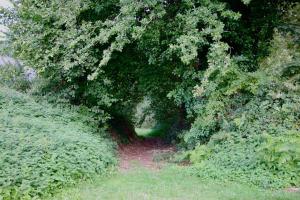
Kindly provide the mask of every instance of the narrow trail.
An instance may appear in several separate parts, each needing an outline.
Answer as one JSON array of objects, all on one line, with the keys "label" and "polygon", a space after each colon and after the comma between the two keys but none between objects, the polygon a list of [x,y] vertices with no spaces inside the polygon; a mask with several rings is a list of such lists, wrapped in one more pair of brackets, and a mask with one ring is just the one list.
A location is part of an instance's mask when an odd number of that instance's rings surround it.
[{"label": "narrow trail", "polygon": [[227,200],[232,199],[255,200],[272,200],[277,199],[294,200],[299,199],[297,194],[277,192],[265,191],[242,185],[229,182],[224,183],[215,181],[205,181],[196,176],[191,176],[181,167],[176,167],[172,164],[169,168],[166,161],[153,161],[158,159],[157,155],[161,158],[162,154],[167,155],[175,151],[175,147],[171,145],[166,145],[161,139],[153,138],[151,139],[132,139],[132,142],[127,144],[119,143],[119,173],[116,173],[111,176],[104,177],[89,183],[84,182],[76,187],[68,189],[54,198],[52,200],[72,200],[76,199],[81,200],[121,200],[119,199],[128,200],[195,200]]},{"label": "narrow trail", "polygon": [[160,154],[171,152],[175,150],[174,146],[170,145],[166,145],[161,139],[157,138],[151,138],[147,139],[137,139],[130,143],[126,144],[119,144],[119,147],[118,151],[120,160],[119,170],[122,172],[130,171],[132,169],[137,166],[141,166],[148,169],[155,170],[159,170],[165,163],[161,161],[159,162],[154,161],[154,157]]}]

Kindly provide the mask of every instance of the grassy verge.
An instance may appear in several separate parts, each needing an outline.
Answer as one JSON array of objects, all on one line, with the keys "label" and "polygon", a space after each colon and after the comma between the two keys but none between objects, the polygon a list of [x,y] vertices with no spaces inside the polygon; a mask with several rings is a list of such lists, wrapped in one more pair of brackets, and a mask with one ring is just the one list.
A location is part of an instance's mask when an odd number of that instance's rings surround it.
[{"label": "grassy verge", "polygon": [[56,196],[51,200],[97,200],[101,199],[120,200],[138,200],[142,199],[153,200],[177,200],[181,199],[185,200],[216,200],[220,199],[253,200],[295,200],[300,198],[300,194],[291,193],[287,193],[279,191],[269,191],[238,184],[230,183],[222,183],[206,181],[202,181],[199,178],[187,175],[182,168],[176,167],[168,167],[158,172],[154,172],[146,169],[138,168],[129,172],[116,174],[111,177],[104,178],[100,178],[92,182],[87,183],[83,183],[75,188],[71,188]]}]

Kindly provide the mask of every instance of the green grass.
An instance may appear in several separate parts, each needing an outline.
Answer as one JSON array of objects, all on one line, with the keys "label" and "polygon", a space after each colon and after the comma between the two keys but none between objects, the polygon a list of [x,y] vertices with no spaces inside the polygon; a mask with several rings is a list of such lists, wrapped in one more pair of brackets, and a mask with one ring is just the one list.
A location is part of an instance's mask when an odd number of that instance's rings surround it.
[{"label": "green grass", "polygon": [[138,168],[126,173],[119,173],[109,177],[96,179],[95,181],[87,183],[85,182],[75,188],[71,188],[58,195],[50,200],[123,200],[139,200],[143,199],[152,200],[217,200],[221,199],[240,200],[240,199],[247,200],[293,200],[300,199],[300,195],[295,193],[288,193],[277,191],[268,191],[243,185],[231,183],[220,183],[216,182],[202,181],[199,178],[187,175],[182,167],[168,167],[158,172],[152,171],[146,169]]},{"label": "green grass", "polygon": [[138,136],[140,137],[147,138],[160,137],[164,136],[164,135],[166,131],[167,125],[158,125],[152,128],[135,128],[135,130]]},{"label": "green grass", "polygon": [[152,137],[152,136],[157,134],[157,130],[149,128],[135,128],[135,130],[138,136],[146,138]]}]

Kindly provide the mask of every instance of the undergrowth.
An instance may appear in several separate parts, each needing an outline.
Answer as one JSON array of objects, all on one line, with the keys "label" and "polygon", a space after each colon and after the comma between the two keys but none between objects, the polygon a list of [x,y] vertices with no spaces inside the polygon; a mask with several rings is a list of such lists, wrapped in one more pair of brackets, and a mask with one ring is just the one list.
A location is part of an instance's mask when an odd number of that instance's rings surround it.
[{"label": "undergrowth", "polygon": [[85,108],[54,106],[44,102],[37,102],[28,96],[7,88],[0,86],[0,199],[8,200],[11,199],[36,199],[51,195],[57,190],[67,185],[71,185],[82,179],[87,179],[99,174],[104,174],[116,162],[112,142],[105,137],[104,130],[99,129],[96,122],[90,114]]},{"label": "undergrowth", "polygon": [[[269,56],[261,60],[259,65],[255,71],[244,70],[240,58],[234,58],[231,64],[221,72],[216,69],[209,77],[210,80],[201,86],[195,88],[194,94],[198,99],[196,107],[197,116],[190,130],[182,135],[183,142],[191,151],[185,154],[194,165],[190,168],[191,173],[203,178],[236,181],[248,183],[266,188],[300,187],[300,111],[299,68],[300,64],[299,60],[300,52],[298,36],[281,30],[276,30],[269,51]],[[299,11],[300,5],[293,8]]]}]

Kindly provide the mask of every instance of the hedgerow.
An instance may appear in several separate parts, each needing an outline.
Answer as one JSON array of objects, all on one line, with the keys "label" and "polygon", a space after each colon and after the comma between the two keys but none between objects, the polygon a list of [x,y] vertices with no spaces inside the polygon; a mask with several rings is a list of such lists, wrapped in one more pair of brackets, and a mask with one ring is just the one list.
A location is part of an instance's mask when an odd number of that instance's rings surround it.
[{"label": "hedgerow", "polygon": [[109,167],[115,163],[115,157],[112,143],[109,139],[105,139],[105,135],[103,130],[97,128],[97,124],[89,113],[83,108],[52,107],[54,106],[42,102],[38,103],[28,96],[0,86],[0,199],[37,199],[40,197],[53,194],[56,190],[64,186],[76,183],[78,180],[90,178],[97,175],[106,173]]},{"label": "hedgerow", "polygon": [[[299,70],[300,63],[299,58],[300,53],[299,42],[299,37],[284,30],[276,30],[269,51],[269,55],[261,61],[257,70],[253,72],[241,71],[241,65],[234,62],[222,73],[216,72],[209,82],[195,89],[195,96],[199,97],[198,106],[198,115],[190,131],[183,135],[183,140],[187,147],[193,149],[190,154],[190,159],[194,165],[191,169],[192,173],[203,178],[212,178],[226,180],[240,181],[264,187],[279,188],[300,185],[300,125]],[[292,8],[291,14],[300,9],[299,5]]]}]

